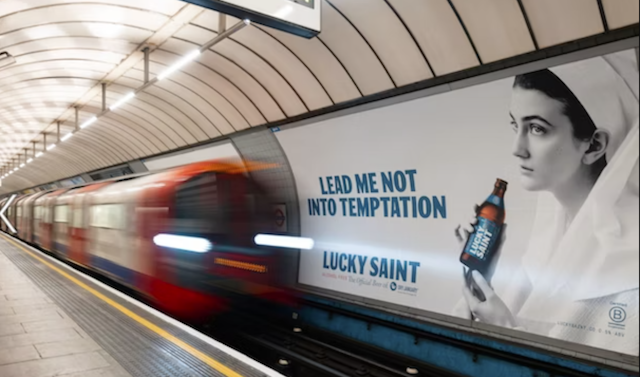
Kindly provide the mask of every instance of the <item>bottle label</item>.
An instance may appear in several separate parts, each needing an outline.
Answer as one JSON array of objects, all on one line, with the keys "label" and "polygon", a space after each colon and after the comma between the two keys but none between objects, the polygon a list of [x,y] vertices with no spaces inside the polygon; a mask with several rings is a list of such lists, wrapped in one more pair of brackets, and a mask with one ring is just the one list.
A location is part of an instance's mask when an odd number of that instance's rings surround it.
[{"label": "bottle label", "polygon": [[493,250],[498,241],[499,233],[501,227],[495,223],[485,218],[479,218],[478,223],[475,227],[475,232],[471,235],[464,252],[482,261],[486,261],[488,257]]}]

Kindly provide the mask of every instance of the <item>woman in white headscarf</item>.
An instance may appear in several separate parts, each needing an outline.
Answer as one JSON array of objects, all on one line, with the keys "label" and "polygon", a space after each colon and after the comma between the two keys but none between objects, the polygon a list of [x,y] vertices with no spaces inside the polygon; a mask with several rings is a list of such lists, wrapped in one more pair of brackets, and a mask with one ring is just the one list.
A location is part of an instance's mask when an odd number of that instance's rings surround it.
[{"label": "woman in white headscarf", "polygon": [[[486,299],[481,302],[466,285],[464,291],[466,313],[471,313],[476,321],[523,330],[567,341],[638,356],[639,216],[638,185],[639,138],[638,123],[638,72],[635,54],[626,52],[592,59],[561,67],[518,76],[513,87],[511,109],[512,124],[515,133],[514,154],[520,167],[521,183],[526,190],[541,192],[531,239],[520,270],[501,299],[481,274],[474,272],[473,277]],[[472,230],[472,225],[458,232],[459,240],[464,243]]]}]

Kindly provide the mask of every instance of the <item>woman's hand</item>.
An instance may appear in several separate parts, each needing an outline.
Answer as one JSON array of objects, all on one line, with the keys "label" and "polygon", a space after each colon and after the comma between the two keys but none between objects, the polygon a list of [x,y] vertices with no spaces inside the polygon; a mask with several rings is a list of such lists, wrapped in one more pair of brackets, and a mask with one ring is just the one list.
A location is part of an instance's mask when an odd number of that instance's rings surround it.
[{"label": "woman's hand", "polygon": [[518,327],[515,318],[506,305],[496,294],[484,277],[477,271],[473,271],[472,276],[476,283],[478,289],[480,289],[486,298],[484,302],[475,297],[469,287],[465,285],[463,291],[464,297],[468,305],[470,311],[474,316],[477,321],[502,327],[513,328]]},{"label": "woman's hand", "polygon": [[[473,214],[469,219],[467,223],[458,225],[454,232],[459,246],[459,253],[462,253],[470,236],[475,232],[475,227],[478,222],[477,216],[481,206],[475,205]],[[504,224],[500,233],[500,240],[499,240],[491,260],[491,264],[487,268],[485,272],[486,280],[491,283],[499,260],[502,252],[503,246],[507,238],[507,224]]]},{"label": "woman's hand", "polygon": [[466,224],[465,223],[458,225],[454,232],[459,245],[460,251],[461,253],[464,248],[471,234],[475,232],[475,227],[478,222],[477,216],[480,207],[478,205],[474,205],[473,213],[468,220]]}]

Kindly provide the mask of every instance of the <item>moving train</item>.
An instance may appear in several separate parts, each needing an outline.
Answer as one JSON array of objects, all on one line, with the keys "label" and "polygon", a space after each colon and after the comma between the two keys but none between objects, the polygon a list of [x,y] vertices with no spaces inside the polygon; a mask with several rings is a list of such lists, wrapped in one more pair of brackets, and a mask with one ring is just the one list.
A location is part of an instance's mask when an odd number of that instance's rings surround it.
[{"label": "moving train", "polygon": [[[292,250],[256,245],[257,235],[273,235],[272,197],[250,175],[252,170],[270,168],[265,164],[227,161],[206,161],[139,176],[124,177],[75,187],[52,190],[16,197],[7,210],[7,216],[17,230],[16,237],[68,261],[107,277],[134,290],[161,310],[181,320],[203,323],[218,313],[230,309],[235,299],[252,298],[288,306],[295,306],[295,298],[284,282],[286,261],[291,255]],[[5,198],[0,203],[1,209],[9,198]]]}]

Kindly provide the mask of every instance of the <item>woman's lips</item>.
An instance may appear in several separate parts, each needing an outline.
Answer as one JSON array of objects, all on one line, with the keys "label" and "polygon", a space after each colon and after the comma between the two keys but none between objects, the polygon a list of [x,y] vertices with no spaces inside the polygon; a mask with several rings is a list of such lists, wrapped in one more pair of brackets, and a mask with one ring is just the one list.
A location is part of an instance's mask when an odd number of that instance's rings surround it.
[{"label": "woman's lips", "polygon": [[521,174],[529,175],[529,174],[533,173],[534,170],[530,168],[523,166],[520,167]]}]

